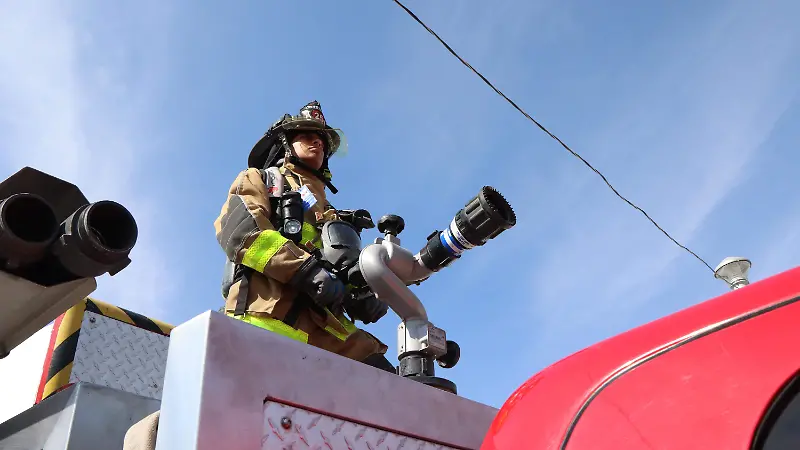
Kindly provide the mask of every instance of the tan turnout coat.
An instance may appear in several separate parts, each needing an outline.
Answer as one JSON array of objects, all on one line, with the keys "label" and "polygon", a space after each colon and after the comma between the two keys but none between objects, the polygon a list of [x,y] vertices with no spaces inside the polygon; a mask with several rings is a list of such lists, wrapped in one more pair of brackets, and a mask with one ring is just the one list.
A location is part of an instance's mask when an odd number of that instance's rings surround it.
[{"label": "tan turnout coat", "polygon": [[[284,189],[296,190],[305,184],[317,200],[306,213],[302,240],[299,246],[281,236],[269,220],[273,213],[266,184],[260,170],[252,168],[242,171],[231,185],[227,198],[214,225],[218,240],[229,258],[254,270],[250,279],[246,301],[245,319],[284,321],[297,295],[297,291],[287,284],[302,263],[311,256],[305,248],[319,244],[319,230],[325,221],[335,219],[336,214],[326,197],[324,183],[303,169],[287,162],[280,169],[284,179]],[[329,312],[324,317],[310,308],[303,308],[299,314],[292,330],[281,334],[294,333],[296,339],[298,332],[308,344],[360,361],[370,355],[387,351],[386,345],[367,332],[357,328],[339,312]],[[225,312],[231,315],[235,309],[241,280],[231,286],[225,305]]]}]

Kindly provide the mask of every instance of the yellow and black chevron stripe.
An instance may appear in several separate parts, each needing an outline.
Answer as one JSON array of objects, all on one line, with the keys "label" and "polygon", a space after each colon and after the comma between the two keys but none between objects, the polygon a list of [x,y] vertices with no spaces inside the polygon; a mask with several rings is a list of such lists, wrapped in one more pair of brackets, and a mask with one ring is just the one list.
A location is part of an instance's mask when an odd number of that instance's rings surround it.
[{"label": "yellow and black chevron stripe", "polygon": [[54,331],[55,335],[46,376],[43,380],[44,385],[41,391],[40,401],[68,386],[73,363],[77,348],[83,317],[86,311],[107,317],[162,335],[168,336],[174,327],[165,323],[119,307],[90,298],[86,299],[66,311],[58,324],[58,329]]},{"label": "yellow and black chevron stripe", "polygon": [[85,299],[85,307],[86,311],[95,313],[156,333],[168,336],[174,327],[165,323],[119,307],[90,298]]}]

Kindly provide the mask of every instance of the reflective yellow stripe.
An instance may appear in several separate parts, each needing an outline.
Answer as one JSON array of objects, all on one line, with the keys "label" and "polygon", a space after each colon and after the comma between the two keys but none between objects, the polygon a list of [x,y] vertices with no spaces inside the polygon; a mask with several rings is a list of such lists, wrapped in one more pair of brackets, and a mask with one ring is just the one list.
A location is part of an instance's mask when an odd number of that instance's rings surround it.
[{"label": "reflective yellow stripe", "polygon": [[308,343],[308,334],[301,330],[295,329],[284,323],[276,319],[271,318],[245,315],[241,316],[235,316],[231,313],[225,313],[230,317],[238,319],[256,326],[276,333],[304,343]]},{"label": "reflective yellow stripe", "polygon": [[269,230],[261,232],[253,243],[248,249],[243,257],[242,264],[262,273],[269,261],[288,240],[277,231]]},{"label": "reflective yellow stripe", "polygon": [[326,308],[326,312],[331,316],[335,317],[342,326],[346,331],[345,334],[339,331],[329,325],[324,328],[327,332],[334,336],[343,341],[347,340],[347,338],[357,330],[357,329],[353,323],[343,316],[336,317]]},{"label": "reflective yellow stripe", "polygon": [[347,337],[348,338],[349,334],[340,333],[340,332],[334,329],[330,326],[326,326],[325,329],[327,332],[336,337],[342,341],[346,341]]},{"label": "reflective yellow stripe", "polygon": [[358,330],[357,329],[354,323],[350,321],[344,317],[340,317],[339,320],[340,322],[347,331],[348,335],[353,333]]},{"label": "reflective yellow stripe", "polygon": [[317,248],[321,248],[322,246],[319,233],[317,229],[313,226],[307,222],[303,222],[301,239],[304,244],[310,242]]}]

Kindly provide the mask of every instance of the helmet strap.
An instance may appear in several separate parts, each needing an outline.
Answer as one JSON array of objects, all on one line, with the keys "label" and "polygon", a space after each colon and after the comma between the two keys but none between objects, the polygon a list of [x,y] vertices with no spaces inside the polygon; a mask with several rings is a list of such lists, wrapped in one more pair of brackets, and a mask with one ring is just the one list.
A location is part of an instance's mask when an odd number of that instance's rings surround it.
[{"label": "helmet strap", "polygon": [[293,149],[289,143],[288,139],[285,132],[281,131],[280,131],[278,135],[278,138],[285,152],[285,158],[289,158],[289,157],[294,155]]}]

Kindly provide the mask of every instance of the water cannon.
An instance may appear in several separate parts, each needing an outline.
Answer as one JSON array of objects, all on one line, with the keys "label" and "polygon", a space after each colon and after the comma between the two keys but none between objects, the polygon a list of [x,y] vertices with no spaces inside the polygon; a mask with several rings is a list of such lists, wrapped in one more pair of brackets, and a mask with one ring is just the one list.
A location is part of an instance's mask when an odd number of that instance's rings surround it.
[{"label": "water cannon", "polygon": [[[385,215],[378,221],[378,230],[385,235],[361,250],[358,260],[358,268],[365,284],[401,318],[397,336],[398,344],[399,375],[454,393],[458,390],[453,382],[435,375],[434,361],[442,368],[454,368],[460,357],[460,348],[455,341],[447,340],[445,331],[435,326],[428,318],[426,310],[419,299],[408,287],[413,284],[419,284],[435,273],[462,257],[464,253],[493,239],[516,224],[516,216],[511,206],[499,192],[492,187],[486,186],[457,212],[447,228],[430,234],[425,245],[415,254],[401,246],[398,236],[406,226],[404,220],[396,215]],[[351,284],[354,277],[350,275]]]},{"label": "water cannon", "polygon": [[138,239],[138,229],[132,214],[121,204],[108,200],[90,203],[78,187],[68,182],[30,167],[25,167],[0,183],[0,289],[3,294],[0,300],[0,358],[7,356],[10,351],[96,289],[96,278],[107,273],[112,276],[118,273],[130,264],[129,254]]}]

